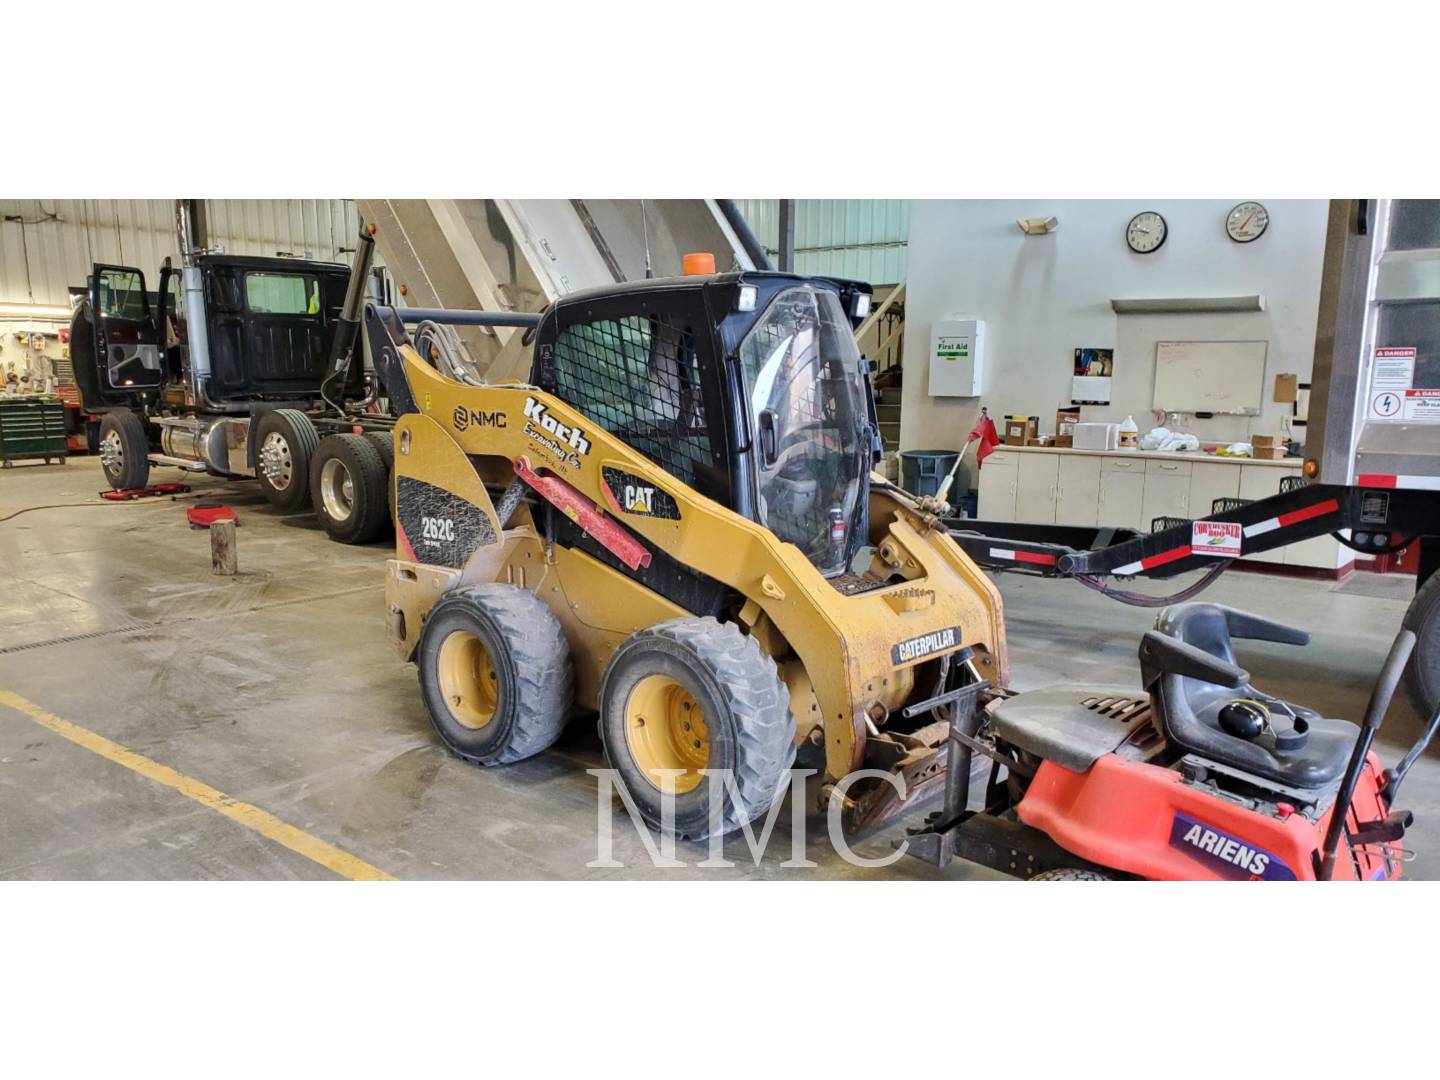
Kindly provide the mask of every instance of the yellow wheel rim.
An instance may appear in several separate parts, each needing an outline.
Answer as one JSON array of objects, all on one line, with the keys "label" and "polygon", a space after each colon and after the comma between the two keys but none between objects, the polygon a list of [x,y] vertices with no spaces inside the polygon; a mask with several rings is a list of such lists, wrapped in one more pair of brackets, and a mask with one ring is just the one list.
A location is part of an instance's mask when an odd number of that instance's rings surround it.
[{"label": "yellow wheel rim", "polygon": [[494,718],[498,703],[498,674],[488,651],[477,636],[465,630],[455,630],[447,636],[440,647],[437,664],[440,690],[454,719],[464,727],[478,730],[489,724]]},{"label": "yellow wheel rim", "polygon": [[630,692],[625,705],[625,736],[631,756],[650,783],[658,789],[680,795],[694,790],[702,780],[701,770],[707,767],[709,750],[708,733],[702,709],[684,685],[666,676],[653,674],[641,679]]}]

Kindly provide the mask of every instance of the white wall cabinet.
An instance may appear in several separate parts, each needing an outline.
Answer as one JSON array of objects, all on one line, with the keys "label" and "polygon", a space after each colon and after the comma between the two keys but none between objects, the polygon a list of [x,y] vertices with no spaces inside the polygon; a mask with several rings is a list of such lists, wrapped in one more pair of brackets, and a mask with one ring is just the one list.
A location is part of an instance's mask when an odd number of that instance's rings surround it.
[{"label": "white wall cabinet", "polygon": [[984,460],[979,470],[978,499],[979,514],[981,518],[997,521],[1016,521],[1016,492],[1019,455],[1002,451],[995,451]]},{"label": "white wall cabinet", "polygon": [[1145,481],[1144,460],[1132,457],[1122,458],[1102,457],[1098,498],[1098,517],[1100,526],[1142,529],[1142,519]]},{"label": "white wall cabinet", "polygon": [[1091,455],[1072,455],[1054,454],[1057,461],[1057,491],[1054,519],[1057,523],[1096,527],[1100,524],[1098,516],[1098,493],[1100,477],[1101,458]]},{"label": "white wall cabinet", "polygon": [[[1214,501],[1221,498],[1263,499],[1277,494],[1283,477],[1299,475],[1300,467],[1176,457],[1166,458],[1119,452],[1087,453],[1061,449],[1003,448],[992,453],[979,471],[979,516],[985,520],[1101,527],[1119,527],[1147,531],[1157,517],[1201,518],[1211,514]],[[1350,554],[1327,535],[1246,558],[1274,564],[1337,569],[1352,560]]]},{"label": "white wall cabinet", "polygon": [[1143,507],[1141,516],[1142,528],[1149,530],[1153,521],[1160,517],[1187,517],[1191,479],[1191,462],[1182,460],[1168,461],[1156,459],[1146,459]]},{"label": "white wall cabinet", "polygon": [[1019,456],[1015,503],[1015,520],[1025,522],[1054,523],[1056,519],[1056,508],[1059,455],[1026,454]]}]

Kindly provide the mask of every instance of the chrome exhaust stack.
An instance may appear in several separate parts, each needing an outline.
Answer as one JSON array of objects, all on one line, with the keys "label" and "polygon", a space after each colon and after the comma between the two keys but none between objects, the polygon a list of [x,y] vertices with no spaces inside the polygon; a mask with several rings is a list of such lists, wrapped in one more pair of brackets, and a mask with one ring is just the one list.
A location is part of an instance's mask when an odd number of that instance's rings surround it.
[{"label": "chrome exhaust stack", "polygon": [[205,385],[211,376],[211,369],[202,272],[196,259],[197,252],[191,241],[194,232],[189,200],[176,199],[175,204],[176,236],[182,262],[182,289],[187,332],[187,345],[190,382],[196,399],[205,400]]}]

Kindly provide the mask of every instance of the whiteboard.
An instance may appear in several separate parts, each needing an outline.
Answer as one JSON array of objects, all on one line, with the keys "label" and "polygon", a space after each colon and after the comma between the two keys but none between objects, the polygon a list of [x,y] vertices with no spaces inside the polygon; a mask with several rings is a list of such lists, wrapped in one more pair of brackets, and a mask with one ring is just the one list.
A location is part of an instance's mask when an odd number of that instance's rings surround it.
[{"label": "whiteboard", "polygon": [[1200,412],[1257,415],[1261,408],[1268,341],[1157,341],[1153,406],[1156,410],[1187,413]]}]

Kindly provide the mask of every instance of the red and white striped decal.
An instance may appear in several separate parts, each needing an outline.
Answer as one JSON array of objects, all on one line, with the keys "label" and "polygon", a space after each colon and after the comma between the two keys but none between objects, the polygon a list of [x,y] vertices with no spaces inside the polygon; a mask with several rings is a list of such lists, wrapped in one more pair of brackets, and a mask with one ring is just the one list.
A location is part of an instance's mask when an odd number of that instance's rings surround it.
[{"label": "red and white striped decal", "polygon": [[1138,561],[1118,567],[1110,572],[1119,575],[1127,575],[1136,574],[1149,569],[1188,557],[1192,553],[1190,545],[1187,545],[1154,555],[1145,557]]},{"label": "red and white striped decal", "polygon": [[1038,565],[1055,565],[1058,557],[1052,555],[1009,549],[996,548],[992,547],[988,550],[991,558]]},{"label": "red and white striped decal", "polygon": [[1398,474],[1356,474],[1356,486],[1371,488],[1396,488],[1430,490],[1440,490],[1440,477]]},{"label": "red and white striped decal", "polygon": [[1339,510],[1338,500],[1331,499],[1303,508],[1285,513],[1244,527],[1244,536],[1251,537],[1272,531],[1279,528],[1326,515]]}]

